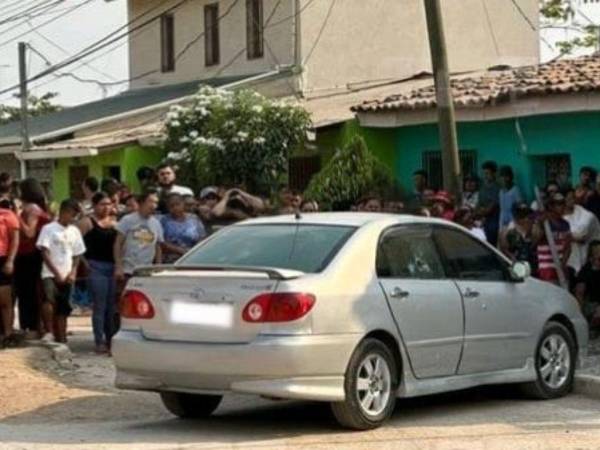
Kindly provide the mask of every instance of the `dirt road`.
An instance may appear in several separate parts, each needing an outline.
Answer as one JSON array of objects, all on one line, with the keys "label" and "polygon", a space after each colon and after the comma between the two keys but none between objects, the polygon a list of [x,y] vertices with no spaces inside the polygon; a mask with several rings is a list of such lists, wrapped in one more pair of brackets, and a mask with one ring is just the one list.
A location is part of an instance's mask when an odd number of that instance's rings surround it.
[{"label": "dirt road", "polygon": [[114,374],[110,358],[93,356],[88,327],[81,326],[72,340],[76,370],[64,370],[52,361],[46,349],[32,348],[0,352],[0,449],[63,449],[67,448],[120,449],[170,449],[174,448],[229,449],[275,448],[410,449],[502,448],[519,449],[600,449],[600,402],[579,396],[572,396],[552,402],[525,401],[506,391],[491,389],[475,390],[417,400],[400,401],[392,421],[386,427],[367,433],[349,433],[336,428],[326,405],[300,402],[274,402],[251,397],[233,396],[226,399],[214,418],[206,421],[184,422],[174,419],[164,411],[156,395],[116,391],[111,385]]}]

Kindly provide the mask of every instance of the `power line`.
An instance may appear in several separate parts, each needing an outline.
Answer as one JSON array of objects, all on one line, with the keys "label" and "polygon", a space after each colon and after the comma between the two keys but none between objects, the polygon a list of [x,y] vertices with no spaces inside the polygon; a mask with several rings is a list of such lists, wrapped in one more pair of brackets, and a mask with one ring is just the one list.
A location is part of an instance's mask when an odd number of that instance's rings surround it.
[{"label": "power line", "polygon": [[20,34],[1,43],[0,44],[0,48],[23,37],[31,32],[43,27],[59,19],[64,17],[82,7],[90,3],[95,0],[86,0],[81,3],[72,7],[63,13],[60,14],[36,26],[35,26],[33,30],[28,30]]},{"label": "power line", "polygon": [[321,27],[313,45],[310,50],[307,56],[303,62],[303,66],[309,61],[313,53],[317,47],[323,35],[328,23],[331,16],[337,0],[331,0],[331,2],[328,11]]},{"label": "power line", "polygon": [[[44,77],[56,71],[75,63],[92,54],[131,34],[132,32],[147,26],[160,18],[162,14],[174,11],[190,0],[181,0],[181,1],[165,10],[160,14],[151,18],[132,28],[123,34],[111,37],[124,27],[122,27],[90,45],[71,57],[50,67],[27,80],[28,83]],[[16,85],[0,91],[0,95],[15,89],[20,85]],[[129,23],[135,22],[140,18],[149,13],[146,11]],[[162,5],[168,0],[163,0]],[[87,3],[94,0],[87,0]],[[120,82],[115,83],[120,85]]]},{"label": "power line", "polygon": [[[57,5],[64,2],[64,0],[54,0],[55,3],[51,3],[53,0],[43,0],[42,2],[29,8],[27,8],[16,14],[7,18],[0,20],[0,25],[3,25],[7,23],[12,22],[27,16],[34,14],[38,10],[46,8],[53,5]],[[49,2],[51,5],[47,5]]]},{"label": "power line", "polygon": [[[24,16],[24,20],[23,20],[4,30],[1,32],[4,34],[8,33],[15,29],[17,29],[21,27],[25,24],[31,19],[39,17],[37,13],[34,17],[34,15],[30,15]],[[50,11],[60,4],[63,0],[59,0],[59,1],[53,4],[46,6],[45,12],[49,14],[57,14],[57,12],[56,11],[48,13],[48,11]]]},{"label": "power line", "polygon": [[501,55],[499,48],[498,40],[497,40],[489,12],[486,2],[486,0],[481,0],[482,5],[485,15],[488,28],[490,32],[495,50],[497,56],[500,57]]},{"label": "power line", "polygon": [[[63,47],[54,41],[37,30],[33,30],[35,34],[52,46],[56,48],[64,54],[70,56],[68,51]],[[81,65],[87,67],[98,74],[106,77],[116,81],[116,80],[113,76],[98,69],[85,62]],[[33,28],[30,22],[28,20],[28,24]]]},{"label": "power line", "polygon": [[25,2],[21,1],[10,5],[13,6],[18,3],[20,4],[15,8],[9,8],[7,11],[6,6],[0,15],[6,17],[1,20],[6,20],[11,18],[13,14],[17,15],[21,13],[31,7],[31,5],[37,3],[38,0],[33,0],[29,2]]},{"label": "power line", "polygon": [[[92,44],[71,57],[50,67],[34,76],[28,79],[28,83],[42,78],[83,59],[90,55],[99,51],[111,45],[124,37],[128,36],[152,23],[166,13],[176,10],[190,0],[182,0],[161,13],[130,29],[124,34],[113,37],[122,27],[113,32]],[[309,0],[300,10],[274,23],[265,24],[264,30],[273,27],[298,16],[316,1],[314,0]],[[103,85],[117,85],[136,80],[161,71],[156,69],[138,75],[125,80],[103,83]],[[176,57],[176,61],[182,57],[205,33],[204,31],[192,39],[192,45],[187,44],[182,51],[180,51]],[[224,66],[216,73],[220,74],[231,65],[247,48],[244,47]],[[15,89],[19,85],[16,85],[0,91],[0,96]],[[150,12],[149,10],[129,22],[131,24]],[[109,51],[93,59],[88,61],[88,63],[115,50],[118,46]],[[220,20],[230,13],[233,8],[231,7],[218,19]],[[33,87],[36,88],[45,85],[52,81],[51,80]],[[269,18],[270,20],[274,14],[274,10]],[[160,6],[169,0],[164,0]],[[234,5],[240,1],[235,0]],[[152,10],[158,9],[155,6]]]},{"label": "power line", "polygon": [[511,0],[511,2],[517,11],[520,15],[534,32],[539,35],[540,40],[551,50],[554,51],[555,49],[553,45],[549,43],[546,39],[542,37],[540,32],[537,27],[527,15],[523,10],[516,0]]}]

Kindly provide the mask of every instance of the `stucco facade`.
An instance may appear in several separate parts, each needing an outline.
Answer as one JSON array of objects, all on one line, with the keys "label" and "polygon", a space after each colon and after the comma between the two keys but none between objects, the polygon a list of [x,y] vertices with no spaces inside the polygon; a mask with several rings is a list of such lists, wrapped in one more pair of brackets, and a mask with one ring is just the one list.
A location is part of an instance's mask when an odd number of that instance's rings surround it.
[{"label": "stucco facade", "polygon": [[[249,60],[246,54],[246,1],[219,0],[221,55],[220,65],[205,67],[203,31],[205,6],[218,0],[191,0],[174,10],[175,54],[179,53],[191,43],[190,48],[176,61],[175,72],[160,73],[160,23],[156,22],[130,37],[130,63],[133,88],[208,78],[218,75],[251,75],[270,70],[279,65],[301,64],[301,75],[292,79],[293,87],[308,95],[408,77],[431,69],[422,0],[321,0],[264,0],[265,46],[263,58]],[[504,0],[451,0],[442,2],[452,72],[460,72],[504,64],[514,66],[537,63],[539,59],[538,35],[531,25],[538,26],[538,0],[516,0],[521,10],[530,20],[530,25],[511,2]],[[162,4],[158,0],[129,0],[130,20]],[[156,10],[161,11],[177,4],[174,0]]]}]

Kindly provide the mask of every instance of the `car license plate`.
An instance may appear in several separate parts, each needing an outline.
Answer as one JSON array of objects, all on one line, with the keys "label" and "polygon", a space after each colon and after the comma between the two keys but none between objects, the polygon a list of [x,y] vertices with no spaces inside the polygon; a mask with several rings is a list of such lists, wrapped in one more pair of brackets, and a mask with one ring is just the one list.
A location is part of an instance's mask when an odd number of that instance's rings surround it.
[{"label": "car license plate", "polygon": [[197,303],[173,302],[171,310],[171,321],[175,323],[193,325],[202,325],[211,326],[219,328],[230,328],[233,324],[233,305],[229,304],[207,303]]}]

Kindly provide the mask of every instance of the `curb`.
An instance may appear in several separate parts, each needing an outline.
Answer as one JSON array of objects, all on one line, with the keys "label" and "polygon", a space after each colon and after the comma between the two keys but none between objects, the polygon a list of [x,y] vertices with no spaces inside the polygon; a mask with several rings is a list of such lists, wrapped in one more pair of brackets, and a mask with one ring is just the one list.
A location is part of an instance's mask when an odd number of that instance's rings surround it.
[{"label": "curb", "polygon": [[64,344],[60,343],[48,342],[36,341],[38,342],[30,342],[29,345],[46,348],[50,350],[52,357],[58,364],[61,368],[66,370],[70,370],[74,369],[73,359],[73,355],[68,346]]},{"label": "curb", "polygon": [[574,391],[575,393],[582,394],[592,398],[600,399],[600,376],[591,375],[585,374],[578,374],[575,376]]}]

